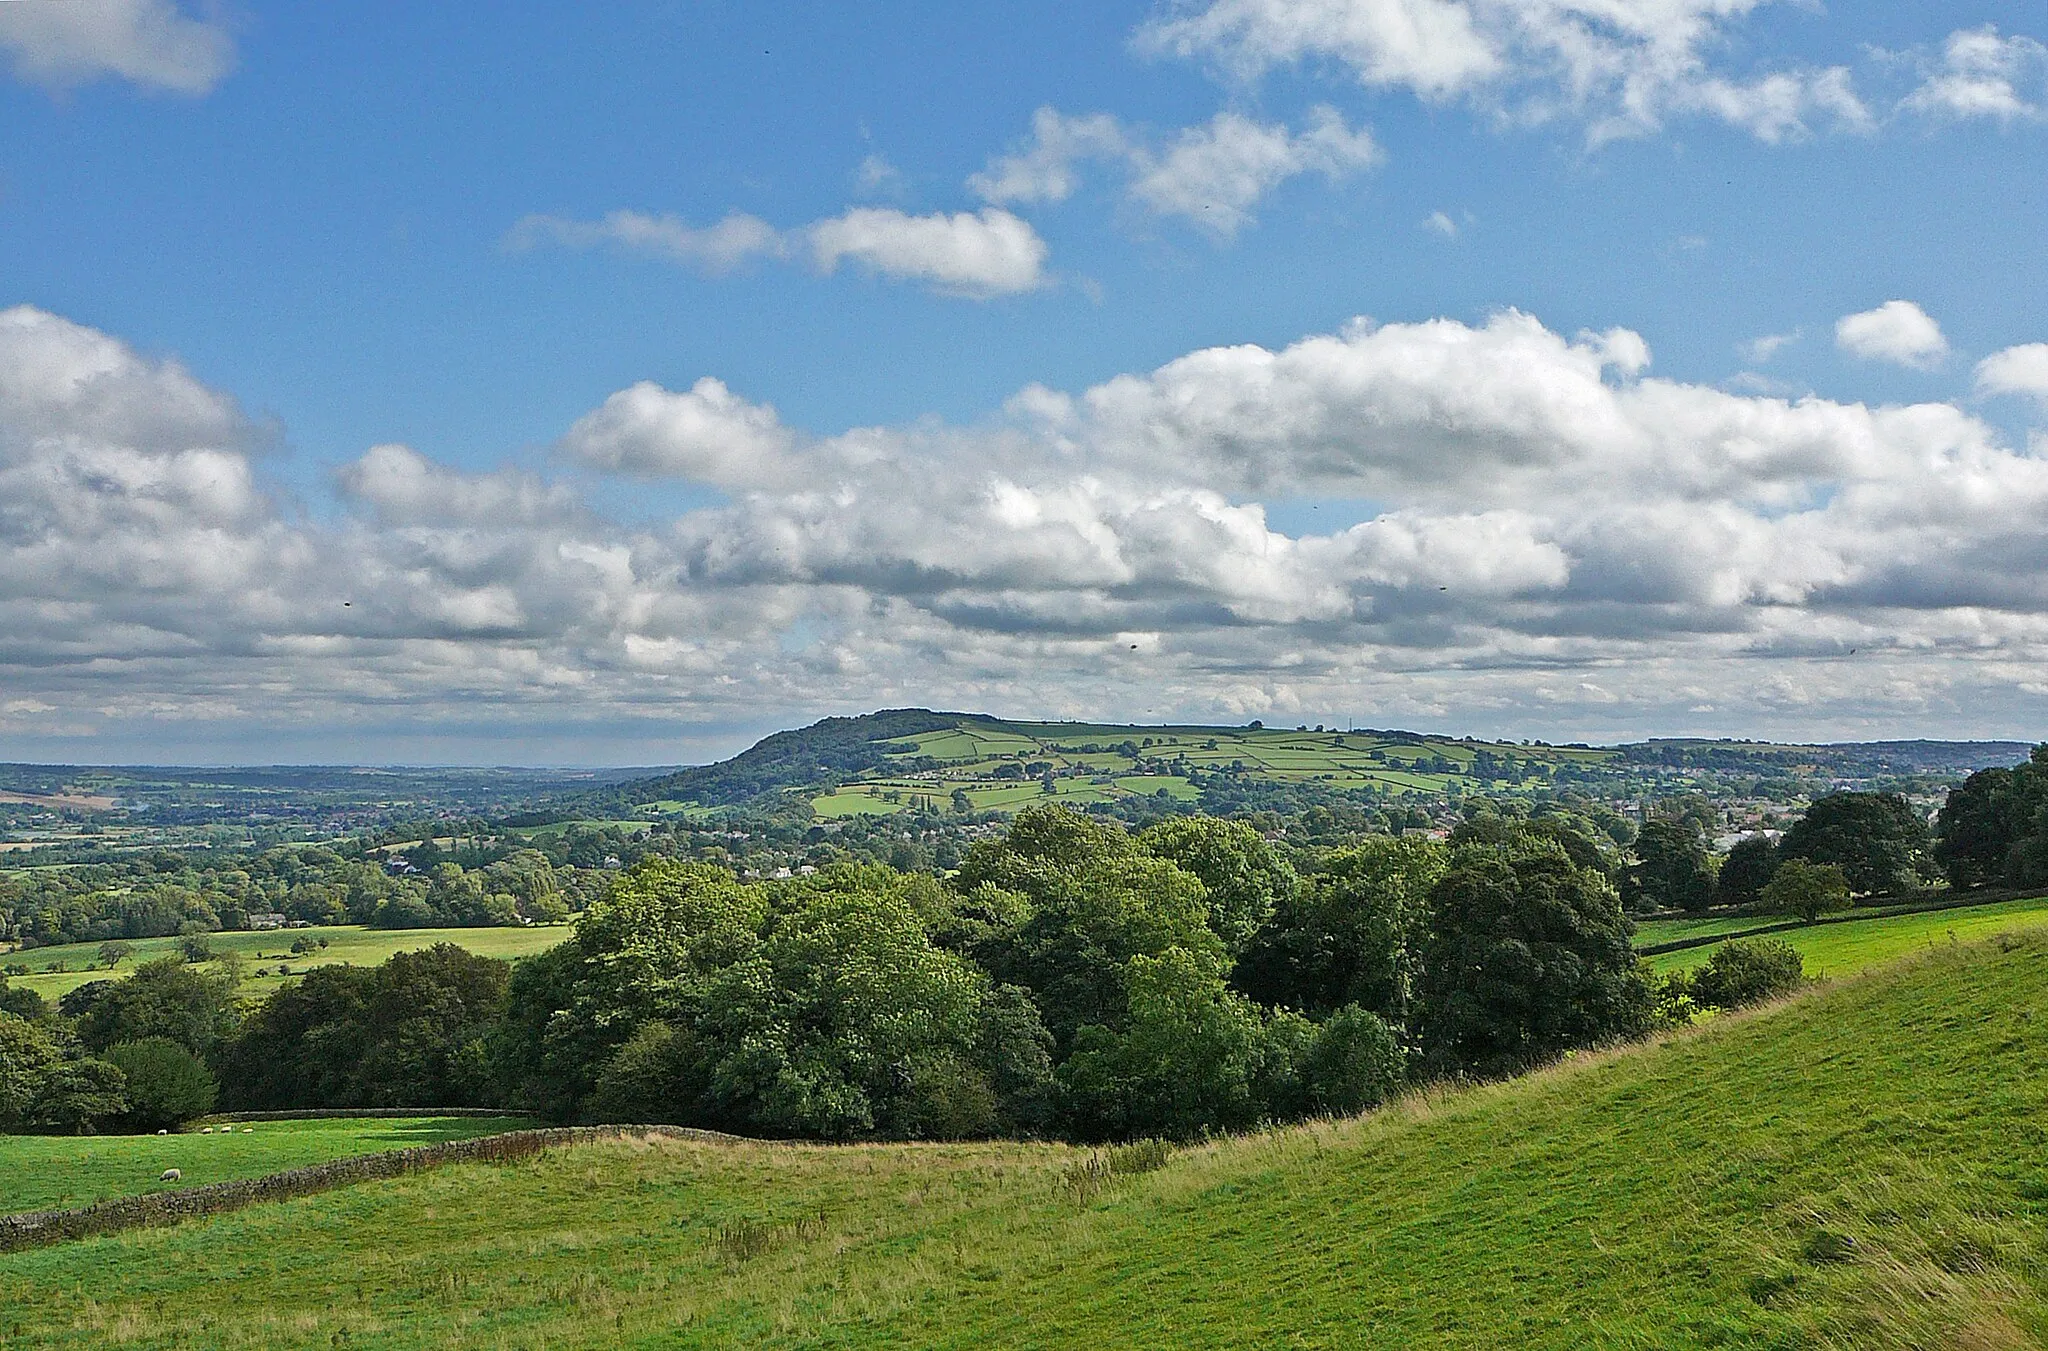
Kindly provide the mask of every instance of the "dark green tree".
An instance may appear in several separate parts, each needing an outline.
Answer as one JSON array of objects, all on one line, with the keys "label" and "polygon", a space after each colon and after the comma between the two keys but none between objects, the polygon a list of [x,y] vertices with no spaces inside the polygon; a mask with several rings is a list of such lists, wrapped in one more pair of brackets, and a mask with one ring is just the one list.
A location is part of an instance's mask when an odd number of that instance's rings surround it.
[{"label": "dark green tree", "polygon": [[1912,887],[1929,864],[1927,823],[1903,797],[1894,793],[1843,792],[1818,798],[1785,834],[1779,847],[1783,858],[1839,867],[1853,893],[1882,893]]},{"label": "dark green tree", "polygon": [[1687,819],[1660,818],[1645,821],[1632,846],[1632,860],[1623,875],[1621,890],[1623,904],[1632,911],[1673,908],[1696,912],[1707,909],[1713,898],[1713,875],[1703,840],[1695,823]]},{"label": "dark green tree", "polygon": [[1523,1069],[1571,1048],[1642,1032],[1652,1013],[1652,996],[1631,948],[1632,927],[1604,876],[1576,865],[1555,841],[1527,840],[1516,844],[1468,846],[1456,852],[1449,871],[1431,892],[1431,924],[1417,985],[1416,1022],[1425,1056],[1436,1066],[1496,1074]]},{"label": "dark green tree", "polygon": [[141,1132],[175,1128],[214,1109],[218,1085],[204,1064],[178,1043],[159,1037],[115,1044],[107,1049],[103,1058],[122,1072],[127,1103],[124,1124]]},{"label": "dark green tree", "polygon": [[79,988],[59,1004],[64,1014],[77,1017],[77,1033],[84,1046],[97,1052],[118,1042],[132,1042],[154,1037],[167,1038],[204,1058],[231,1032],[238,1019],[236,982],[232,971],[206,972],[190,966],[176,956],[140,963],[126,980],[95,982]]},{"label": "dark green tree", "polygon": [[1803,959],[1798,951],[1785,941],[1768,937],[1732,941],[1719,945],[1693,977],[1690,992],[1699,1004],[1727,1009],[1741,1007],[1792,992],[1804,981]]},{"label": "dark green tree", "polygon": [[1448,866],[1449,851],[1428,838],[1378,836],[1330,854],[1281,901],[1276,913],[1241,957],[1231,981],[1259,1004],[1320,1015],[1354,1003],[1397,1021],[1405,1017],[1414,973],[1415,952],[1426,917],[1426,896]]},{"label": "dark green tree", "polygon": [[1744,836],[1731,847],[1720,868],[1715,887],[1717,901],[1726,905],[1754,905],[1761,901],[1762,894],[1778,867],[1779,851],[1775,840],[1761,834]]},{"label": "dark green tree", "polygon": [[1078,1032],[1073,1053],[1059,1068],[1069,1130],[1083,1138],[1102,1139],[1155,1135],[1186,1139],[1209,1129],[1241,1129],[1256,1119],[1261,1105],[1252,1088],[1261,1049],[1261,1024],[1255,1007],[1226,987],[1213,956],[1174,947],[1159,955],[1131,957],[1127,974],[1128,1010],[1119,1028],[1089,1025]]},{"label": "dark green tree", "polygon": [[1211,927],[1207,891],[1198,878],[1169,861],[1145,852],[1117,825],[1056,805],[1020,811],[1006,837],[976,842],[952,882],[959,893],[970,896],[983,886],[1024,898],[1018,922],[976,943],[971,953],[1000,981],[1029,988],[1062,1054],[1081,1026],[1119,1027],[1125,1011],[1127,965],[1134,956],[1158,956],[1177,946],[1221,969],[1227,960],[1226,947]]}]

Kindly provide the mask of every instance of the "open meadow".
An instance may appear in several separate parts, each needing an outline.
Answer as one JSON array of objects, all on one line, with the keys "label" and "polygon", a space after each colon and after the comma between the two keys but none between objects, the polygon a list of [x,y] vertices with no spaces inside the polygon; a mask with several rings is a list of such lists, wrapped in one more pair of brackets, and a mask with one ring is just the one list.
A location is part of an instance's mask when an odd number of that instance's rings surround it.
[{"label": "open meadow", "polygon": [[1015,1346],[1336,1347],[2022,1347],[2048,1335],[2048,1174],[2041,1162],[2048,1067],[2048,938],[2027,935],[1940,949],[1783,1003],[1497,1085],[1418,1096],[1362,1118],[1234,1138],[1160,1157],[1029,1144],[825,1146],[659,1142],[581,1147],[506,1166],[469,1165],[248,1210],[170,1230],[143,1231],[0,1257],[9,1347],[205,1345],[227,1347]]},{"label": "open meadow", "polygon": [[[482,956],[509,959],[535,955],[569,938],[570,926],[478,927],[435,929],[373,929],[354,925],[244,932],[223,932],[204,935],[214,953],[234,952],[245,961],[243,993],[260,998],[287,983],[279,967],[299,975],[310,967],[336,964],[375,965],[394,955],[448,942]],[[0,964],[25,966],[30,974],[9,976],[9,982],[53,1001],[87,981],[124,978],[138,963],[180,952],[180,938],[121,940],[130,953],[117,966],[107,969],[101,961],[101,942],[70,944],[0,954]],[[303,953],[292,952],[292,945],[303,940],[326,944]]]},{"label": "open meadow", "polygon": [[[207,1135],[196,1129],[169,1135],[44,1136],[0,1135],[0,1214],[82,1206],[105,1199],[259,1176],[331,1160],[525,1128],[535,1123],[517,1116],[420,1116],[415,1117],[304,1119],[253,1121]],[[161,1181],[161,1173],[176,1167],[183,1175],[178,1182]]]}]

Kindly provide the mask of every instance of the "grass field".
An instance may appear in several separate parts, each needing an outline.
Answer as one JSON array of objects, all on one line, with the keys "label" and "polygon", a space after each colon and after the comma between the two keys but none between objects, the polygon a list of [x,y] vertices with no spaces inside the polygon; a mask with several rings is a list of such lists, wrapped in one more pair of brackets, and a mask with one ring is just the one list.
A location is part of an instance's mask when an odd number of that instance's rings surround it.
[{"label": "grass field", "polygon": [[[1788,942],[1801,952],[1809,976],[1838,977],[1854,974],[1922,949],[1984,939],[1996,935],[2048,927],[2048,897],[2034,897],[1971,908],[1869,918],[1780,930],[1767,936]],[[1652,969],[1667,971],[1689,969],[1704,963],[1715,949],[1713,944],[1648,957]],[[1638,929],[1637,943],[1648,941],[1644,936],[1648,924]]]},{"label": "grass field", "polygon": [[1693,938],[1703,938],[1750,930],[1777,922],[1782,917],[1768,915],[1692,917],[1636,921],[1635,940],[1637,948]]},{"label": "grass field", "polygon": [[[0,1214],[85,1205],[98,1200],[256,1176],[340,1158],[523,1128],[536,1123],[509,1116],[299,1120],[252,1122],[230,1134],[70,1137],[0,1136]],[[160,1173],[175,1166],[184,1174],[180,1182],[159,1182]]]},{"label": "grass field", "polygon": [[[539,953],[567,939],[573,930],[567,925],[528,927],[391,930],[344,926],[252,932],[223,932],[206,936],[216,952],[234,951],[246,959],[244,993],[259,997],[283,986],[287,978],[274,974],[279,963],[295,974],[315,965],[337,964],[376,965],[397,952],[418,950],[443,942],[453,943],[483,956],[514,959]],[[132,953],[113,969],[82,970],[99,961],[99,942],[53,946],[0,955],[0,963],[26,965],[32,974],[8,977],[10,983],[54,1000],[87,981],[124,977],[137,962],[176,953],[180,939],[124,940]],[[305,955],[290,952],[292,942],[308,938],[327,940],[328,946]],[[259,966],[273,974],[257,974]]]},{"label": "grass field", "polygon": [[155,1230],[0,1257],[0,1329],[11,1347],[820,1347],[1783,1348],[2019,1348],[2048,1337],[2048,1129],[2048,938],[2036,935],[1935,952],[1799,1000],[1499,1085],[1418,1098],[1366,1118],[1220,1142],[1180,1153],[1158,1171],[1095,1187],[1077,1167],[1081,1152],[1044,1145],[819,1147],[661,1143],[580,1147],[514,1165],[458,1167]]}]

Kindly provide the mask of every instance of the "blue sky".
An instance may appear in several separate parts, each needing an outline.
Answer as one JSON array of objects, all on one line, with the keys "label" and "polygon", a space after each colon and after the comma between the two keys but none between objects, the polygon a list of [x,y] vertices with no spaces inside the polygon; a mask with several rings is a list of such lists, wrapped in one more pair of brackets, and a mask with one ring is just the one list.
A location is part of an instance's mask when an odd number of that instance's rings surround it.
[{"label": "blue sky", "polygon": [[[0,388],[0,549],[17,551],[0,599],[0,756],[42,758],[652,761],[706,756],[810,716],[908,702],[1050,716],[1366,721],[1505,735],[2035,735],[2043,697],[2028,687],[2048,612],[2027,514],[2048,391],[2048,77],[2048,5],[1831,6],[1725,0],[1229,0],[1173,5],[185,6],[166,0],[0,0],[0,305],[15,321],[13,395]],[[1909,520],[1900,503],[1986,505]]]}]

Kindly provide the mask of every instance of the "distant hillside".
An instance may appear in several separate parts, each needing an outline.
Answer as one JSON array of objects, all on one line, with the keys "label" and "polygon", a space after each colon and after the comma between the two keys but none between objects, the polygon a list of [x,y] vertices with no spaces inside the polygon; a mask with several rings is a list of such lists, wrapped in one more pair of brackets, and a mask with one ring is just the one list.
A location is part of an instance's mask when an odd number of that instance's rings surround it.
[{"label": "distant hillside", "polygon": [[775,792],[800,794],[818,817],[881,816],[912,809],[1010,811],[1037,801],[1126,805],[1148,798],[1164,809],[1293,811],[1335,799],[1442,801],[1470,793],[1513,796],[1566,788],[1612,799],[1702,786],[1722,796],[1743,792],[1745,780],[1768,781],[1781,796],[1790,785],[1919,786],[1949,782],[1986,765],[2018,763],[2029,753],[2026,743],[1904,741],[1817,746],[1674,739],[1608,748],[1480,741],[1391,730],[1301,726],[1289,728],[1023,722],[980,714],[900,709],[821,722],[771,736],[730,760],[621,785],[600,795],[609,809],[697,810],[736,806]]},{"label": "distant hillside", "polygon": [[642,803],[673,800],[706,806],[731,805],[773,790],[839,783],[885,766],[891,758],[890,740],[945,729],[970,720],[972,716],[903,708],[848,718],[828,718],[805,728],[773,734],[733,758],[710,765],[694,767],[621,786],[619,794],[626,802]]}]

